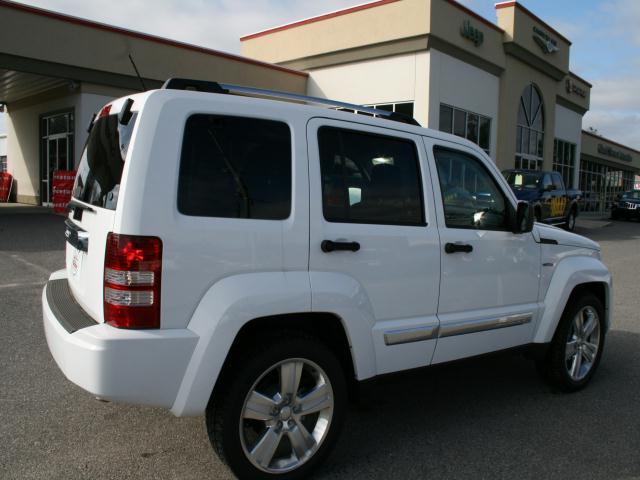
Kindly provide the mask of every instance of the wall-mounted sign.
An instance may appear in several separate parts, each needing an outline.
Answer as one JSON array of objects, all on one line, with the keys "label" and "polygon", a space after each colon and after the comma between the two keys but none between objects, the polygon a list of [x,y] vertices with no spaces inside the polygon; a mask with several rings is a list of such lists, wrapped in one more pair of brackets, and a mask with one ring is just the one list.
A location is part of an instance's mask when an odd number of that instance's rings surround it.
[{"label": "wall-mounted sign", "polygon": [[549,54],[556,53],[559,49],[558,45],[556,40],[552,38],[544,31],[535,26],[533,28],[533,36],[534,40],[541,48],[545,54]]},{"label": "wall-mounted sign", "polygon": [[476,47],[482,44],[484,40],[484,35],[482,31],[473,26],[469,20],[465,20],[462,25],[460,31],[461,36],[473,42]]},{"label": "wall-mounted sign", "polygon": [[569,94],[575,94],[583,98],[586,98],[586,94],[587,94],[586,90],[584,89],[569,78],[567,78],[565,83],[566,87],[566,92]]},{"label": "wall-mounted sign", "polygon": [[597,148],[598,152],[604,155],[628,162],[631,162],[633,159],[631,155],[619,150],[616,150],[611,147],[607,145],[602,144],[598,144]]}]

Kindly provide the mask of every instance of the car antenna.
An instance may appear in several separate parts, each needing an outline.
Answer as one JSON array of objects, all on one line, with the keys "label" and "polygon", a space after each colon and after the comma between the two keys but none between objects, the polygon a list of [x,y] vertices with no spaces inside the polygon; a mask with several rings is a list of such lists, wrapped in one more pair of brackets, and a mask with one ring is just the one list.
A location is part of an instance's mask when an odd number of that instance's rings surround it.
[{"label": "car antenna", "polygon": [[128,56],[137,76],[142,86],[143,90],[144,91],[148,90],[147,89],[142,77],[141,76],[131,54],[129,52]]}]

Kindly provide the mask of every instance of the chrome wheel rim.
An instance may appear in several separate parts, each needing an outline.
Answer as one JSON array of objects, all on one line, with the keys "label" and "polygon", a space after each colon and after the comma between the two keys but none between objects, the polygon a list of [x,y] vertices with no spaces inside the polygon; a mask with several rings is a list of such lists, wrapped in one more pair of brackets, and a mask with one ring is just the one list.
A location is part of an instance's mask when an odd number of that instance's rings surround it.
[{"label": "chrome wheel rim", "polygon": [[253,385],[246,398],[242,410],[239,424],[242,449],[249,460],[256,468],[269,473],[283,473],[297,469],[314,455],[328,434],[334,410],[333,390],[327,374],[316,363],[300,358],[291,358],[278,363],[266,370]]},{"label": "chrome wheel rim", "polygon": [[573,318],[569,332],[565,349],[565,365],[570,378],[575,381],[579,381],[585,378],[591,370],[597,357],[600,345],[600,325],[598,313],[592,306],[584,306]]}]

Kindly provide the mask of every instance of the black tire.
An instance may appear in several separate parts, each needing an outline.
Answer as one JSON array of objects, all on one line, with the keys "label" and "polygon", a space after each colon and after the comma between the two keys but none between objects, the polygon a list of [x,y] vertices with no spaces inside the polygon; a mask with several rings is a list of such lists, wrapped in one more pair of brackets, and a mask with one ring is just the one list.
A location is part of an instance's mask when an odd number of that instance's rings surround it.
[{"label": "black tire", "polygon": [[[545,357],[537,362],[538,370],[546,381],[554,388],[563,392],[573,392],[584,388],[589,382],[595,373],[600,362],[605,342],[605,324],[604,309],[600,300],[592,294],[586,293],[576,297],[572,297],[565,309]],[[569,336],[572,332],[574,318],[585,308],[591,308],[597,313],[598,331],[598,348],[590,367],[583,378],[576,379],[571,376],[568,364],[567,353]]]},{"label": "black tire", "polygon": [[[307,478],[327,457],[337,441],[343,423],[347,405],[347,387],[341,364],[335,354],[321,342],[315,338],[295,332],[284,332],[276,336],[261,338],[259,343],[251,346],[251,355],[246,355],[226,366],[222,385],[216,387],[206,411],[206,425],[211,444],[220,458],[233,472],[240,479],[277,479],[290,480]],[[252,389],[257,390],[257,381],[278,364],[289,359],[309,361],[315,364],[326,374],[333,392],[333,413],[326,433],[316,451],[297,468],[283,473],[274,473],[262,470],[251,461],[245,451],[243,445],[240,420],[247,397]]]},{"label": "black tire", "polygon": [[568,231],[573,232],[575,229],[575,225],[577,216],[577,212],[573,207],[568,214],[565,223],[565,229]]},{"label": "black tire", "polygon": [[614,220],[618,220],[619,218],[619,214],[615,211],[611,213],[611,219]]}]

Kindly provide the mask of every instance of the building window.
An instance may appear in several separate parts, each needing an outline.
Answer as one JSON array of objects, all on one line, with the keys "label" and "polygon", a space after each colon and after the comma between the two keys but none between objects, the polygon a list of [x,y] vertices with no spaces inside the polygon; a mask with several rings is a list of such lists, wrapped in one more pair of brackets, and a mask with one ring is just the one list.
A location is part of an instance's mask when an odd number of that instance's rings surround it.
[{"label": "building window", "polygon": [[374,108],[383,110],[387,111],[391,111],[412,117],[413,117],[414,113],[414,102],[401,102],[397,103],[393,103],[377,104],[367,105]]},{"label": "building window", "polygon": [[516,145],[515,168],[522,169],[541,170],[543,165],[544,125],[544,111],[542,98],[537,88],[532,84],[526,87],[520,99],[517,121]]},{"label": "building window", "polygon": [[557,139],[555,139],[554,142],[553,165],[553,170],[561,174],[567,188],[572,188],[575,168],[575,159],[576,145],[572,143]]},{"label": "building window", "polygon": [[582,210],[589,212],[605,211],[618,195],[633,188],[633,181],[634,175],[632,171],[620,170],[601,164],[597,162],[583,159],[580,163],[580,177],[579,188],[583,194]]},{"label": "building window", "polygon": [[440,104],[439,130],[448,133],[452,133],[456,135],[467,139],[478,145],[490,156],[490,143],[491,119],[488,117],[444,104]]},{"label": "building window", "polygon": [[0,173],[3,173],[7,171],[7,156],[5,155],[1,156],[0,157]]},{"label": "building window", "polygon": [[[413,118],[414,112],[414,102],[399,102],[395,103],[373,104],[364,105],[364,106],[377,109],[401,114],[406,115]],[[346,108],[339,107],[335,110],[359,114],[367,116],[375,116],[368,112],[355,110]]]}]

